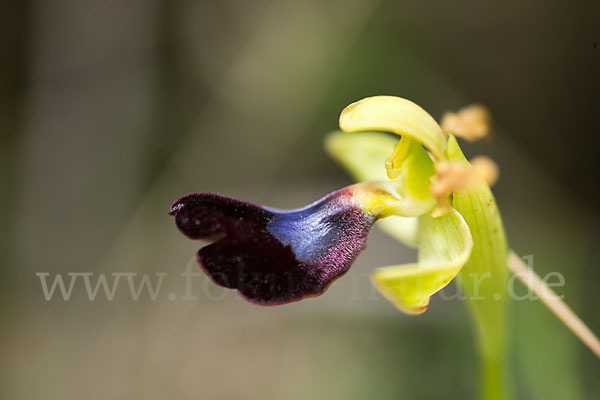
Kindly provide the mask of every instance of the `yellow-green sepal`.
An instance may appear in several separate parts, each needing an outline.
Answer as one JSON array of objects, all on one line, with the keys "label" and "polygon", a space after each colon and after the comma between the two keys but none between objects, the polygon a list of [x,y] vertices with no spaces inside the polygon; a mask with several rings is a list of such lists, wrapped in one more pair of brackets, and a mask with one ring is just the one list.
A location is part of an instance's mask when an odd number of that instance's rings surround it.
[{"label": "yellow-green sepal", "polygon": [[373,96],[361,100],[349,105],[342,112],[339,120],[340,130],[347,132],[380,131],[388,131],[399,135],[411,137],[429,149],[436,159],[445,159],[447,142],[446,137],[433,117],[415,103],[405,99],[393,96]]},{"label": "yellow-green sepal", "polygon": [[456,210],[452,210],[445,215],[435,218],[427,214],[419,217],[418,239],[419,243],[419,255],[417,264],[412,264],[379,268],[372,274],[372,281],[375,287],[391,302],[400,310],[408,314],[420,314],[426,310],[431,296],[446,286],[460,271],[469,258],[473,247],[473,242],[469,228],[462,216]]}]

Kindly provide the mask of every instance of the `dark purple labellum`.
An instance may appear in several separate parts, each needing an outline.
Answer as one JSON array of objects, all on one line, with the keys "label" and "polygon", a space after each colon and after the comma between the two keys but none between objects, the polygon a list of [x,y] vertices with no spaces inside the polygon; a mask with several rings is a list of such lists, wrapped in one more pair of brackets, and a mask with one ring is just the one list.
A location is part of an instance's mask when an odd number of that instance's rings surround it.
[{"label": "dark purple labellum", "polygon": [[219,238],[213,243],[200,249],[197,254],[197,260],[201,267],[216,284],[229,288],[236,288],[242,296],[251,302],[262,305],[274,305],[283,304],[322,294],[333,280],[346,272],[365,245],[368,233],[375,220],[373,215],[360,209],[352,196],[352,188],[343,188],[302,209],[287,211],[282,211],[259,206],[217,194],[207,193],[195,193],[184,196],[173,204],[170,214],[175,216],[177,227],[191,239]]}]

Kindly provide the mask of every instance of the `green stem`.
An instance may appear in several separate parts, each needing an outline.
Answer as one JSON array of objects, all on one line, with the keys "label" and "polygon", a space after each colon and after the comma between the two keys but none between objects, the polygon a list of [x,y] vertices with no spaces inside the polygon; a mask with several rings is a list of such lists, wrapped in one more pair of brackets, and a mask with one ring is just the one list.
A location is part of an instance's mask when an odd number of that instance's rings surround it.
[{"label": "green stem", "polygon": [[[510,398],[506,373],[507,323],[506,319],[508,278],[507,257],[508,248],[501,218],[493,195],[488,186],[483,186],[464,192],[455,193],[453,197],[453,206],[464,218],[470,228],[474,244],[470,259],[459,274],[458,280],[467,299],[478,344],[478,349],[482,363],[483,400],[504,400]],[[449,160],[467,163],[454,137],[450,137],[448,148]]]},{"label": "green stem", "polygon": [[483,391],[482,398],[488,400],[500,400],[508,398],[508,394],[506,391],[507,386],[505,364],[503,359],[491,358],[482,358],[483,372],[483,383],[482,387]]}]

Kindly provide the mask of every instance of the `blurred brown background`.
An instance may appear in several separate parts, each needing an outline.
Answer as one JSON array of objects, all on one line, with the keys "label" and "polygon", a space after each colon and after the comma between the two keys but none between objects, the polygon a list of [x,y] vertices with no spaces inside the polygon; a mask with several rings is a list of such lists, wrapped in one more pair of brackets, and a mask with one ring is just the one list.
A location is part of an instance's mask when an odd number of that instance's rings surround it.
[{"label": "blurred brown background", "polygon": [[[435,298],[429,311],[420,317],[403,317],[371,290],[367,277],[373,267],[412,261],[416,254],[376,231],[349,274],[321,297],[277,308],[256,308],[199,277],[193,279],[195,300],[186,300],[182,274],[199,245],[180,236],[167,212],[172,200],[191,191],[214,191],[281,208],[299,207],[351,181],[325,154],[321,144],[324,133],[336,128],[339,111],[348,103],[373,94],[399,95],[417,102],[438,119],[444,111],[480,101],[493,111],[496,127],[494,141],[464,146],[468,155],[489,154],[499,162],[503,176],[495,189],[513,249],[524,255],[533,255],[537,272],[561,271],[567,285],[557,291],[599,333],[599,223],[598,112],[600,104],[600,2],[551,0],[488,2],[337,0],[180,1],[20,0],[0,4],[0,151],[2,186],[0,190],[1,332],[0,395],[7,399],[201,398],[206,399],[393,399],[476,398],[477,365],[464,303]],[[537,301],[513,302],[511,312],[513,390],[519,399],[600,399],[600,363]],[[67,302],[56,293],[50,302],[44,299],[38,272],[61,273],[168,273],[156,302],[144,295],[133,301],[123,280],[112,302],[101,294],[90,302],[80,280]]]}]

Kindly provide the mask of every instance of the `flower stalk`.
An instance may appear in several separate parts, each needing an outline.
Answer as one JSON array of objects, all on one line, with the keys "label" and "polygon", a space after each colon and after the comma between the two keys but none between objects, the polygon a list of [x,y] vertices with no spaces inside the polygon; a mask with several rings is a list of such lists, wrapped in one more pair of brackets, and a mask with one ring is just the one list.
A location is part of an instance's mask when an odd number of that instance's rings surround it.
[{"label": "flower stalk", "polygon": [[508,266],[513,273],[518,277],[520,281],[528,287],[571,331],[593,354],[600,358],[600,340],[591,330],[559,296],[530,268],[524,262],[516,253],[510,251],[508,257]]}]

